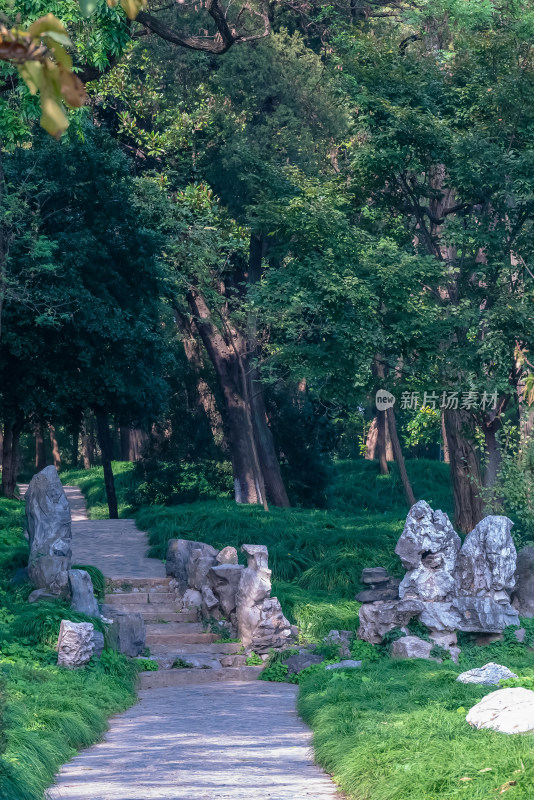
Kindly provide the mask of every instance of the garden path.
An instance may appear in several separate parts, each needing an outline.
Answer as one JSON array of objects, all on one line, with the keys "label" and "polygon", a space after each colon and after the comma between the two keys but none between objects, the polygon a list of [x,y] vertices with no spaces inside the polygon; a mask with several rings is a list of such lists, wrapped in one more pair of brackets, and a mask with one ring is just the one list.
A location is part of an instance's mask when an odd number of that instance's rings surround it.
[{"label": "garden path", "polygon": [[[298,687],[288,684],[256,681],[219,682],[141,689],[138,704],[111,720],[109,730],[101,742],[81,752],[63,767],[46,796],[50,800],[331,800],[342,798],[330,778],[313,763],[310,732],[295,712]],[[146,557],[147,535],[137,530],[133,520],[87,520],[83,498],[74,487],[65,487],[73,509],[73,551],[75,562],[98,565],[109,578],[141,576],[157,578],[165,574],[162,563]],[[206,676],[206,670],[197,670],[198,675]]]}]

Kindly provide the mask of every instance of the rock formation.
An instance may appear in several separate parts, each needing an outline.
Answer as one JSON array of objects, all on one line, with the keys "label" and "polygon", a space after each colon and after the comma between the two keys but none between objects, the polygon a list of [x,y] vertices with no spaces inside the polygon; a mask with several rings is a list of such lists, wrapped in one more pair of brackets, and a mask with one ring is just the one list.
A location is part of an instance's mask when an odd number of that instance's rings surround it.
[{"label": "rock formation", "polygon": [[135,657],[143,654],[146,646],[146,630],[144,620],[142,614],[121,611],[110,605],[102,605],[102,617],[104,621],[111,623],[107,633],[109,643],[112,648],[130,657]]},{"label": "rock formation", "polygon": [[48,466],[32,478],[25,496],[27,521],[30,549],[28,569],[28,577],[37,589],[44,589],[54,595],[66,597],[69,593],[69,582],[68,573],[71,563],[71,518],[70,507],[55,467]]},{"label": "rock formation", "polygon": [[93,584],[89,573],[84,570],[72,569],[68,571],[69,584],[72,597],[71,608],[74,610],[92,617],[99,617],[99,606],[94,594]]},{"label": "rock formation", "polygon": [[[399,599],[374,602],[361,606],[359,638],[374,643],[380,643],[386,633],[396,627],[409,635],[408,625],[411,619],[417,619],[426,626],[432,639],[441,646],[446,646],[456,656],[456,644],[445,635],[457,631],[485,634],[500,634],[508,625],[519,625],[518,614],[509,601],[515,583],[516,553],[510,533],[512,523],[507,517],[489,516],[482,520],[466,538],[462,547],[460,538],[453,528],[446,514],[440,511],[433,511],[426,502],[420,501],[411,508],[404,529],[395,550],[407,572],[399,586]],[[372,576],[376,586],[383,575],[374,568]]]},{"label": "rock formation", "polygon": [[61,623],[57,647],[58,653],[58,666],[61,666],[72,669],[81,667],[88,663],[93,654],[94,646],[93,636],[94,634],[94,626],[90,623],[77,623],[67,620],[62,620]]}]

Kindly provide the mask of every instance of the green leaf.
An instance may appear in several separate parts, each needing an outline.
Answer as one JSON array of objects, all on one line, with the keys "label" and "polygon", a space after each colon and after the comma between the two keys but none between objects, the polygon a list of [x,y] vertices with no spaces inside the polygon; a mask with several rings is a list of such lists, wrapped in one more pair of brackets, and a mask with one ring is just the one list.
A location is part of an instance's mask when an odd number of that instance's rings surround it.
[{"label": "green leaf", "polygon": [[96,9],[98,4],[98,0],[79,0],[80,6],[82,13],[85,17],[89,17]]}]

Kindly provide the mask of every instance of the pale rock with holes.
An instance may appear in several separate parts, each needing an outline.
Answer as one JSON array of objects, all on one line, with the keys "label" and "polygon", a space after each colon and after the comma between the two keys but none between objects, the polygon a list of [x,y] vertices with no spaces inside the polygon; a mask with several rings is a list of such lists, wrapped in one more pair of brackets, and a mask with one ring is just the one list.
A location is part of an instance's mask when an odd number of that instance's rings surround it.
[{"label": "pale rock with holes", "polygon": [[465,539],[456,563],[455,576],[458,587],[458,595],[464,597],[489,598],[498,604],[509,605],[510,595],[515,585],[515,575],[517,555],[510,532],[513,525],[512,521],[504,516],[490,515],[481,520]]},{"label": "pale rock with holes", "polygon": [[61,623],[57,647],[58,657],[57,661],[58,665],[66,668],[73,669],[86,665],[92,657],[94,649],[94,627],[92,623],[78,623],[67,620],[62,620]]},{"label": "pale rock with holes", "polygon": [[465,720],[472,726],[479,729],[484,728],[507,734],[527,733],[534,730],[534,691],[520,687],[500,689],[486,696],[469,711]]}]

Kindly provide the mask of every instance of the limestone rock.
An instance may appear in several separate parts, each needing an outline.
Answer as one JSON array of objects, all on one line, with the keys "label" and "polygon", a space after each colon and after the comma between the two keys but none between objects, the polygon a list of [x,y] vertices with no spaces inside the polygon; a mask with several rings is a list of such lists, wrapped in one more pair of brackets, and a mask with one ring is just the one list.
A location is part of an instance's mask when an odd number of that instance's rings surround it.
[{"label": "limestone rock", "polygon": [[434,645],[416,636],[405,636],[391,643],[390,656],[395,659],[410,658],[431,659],[430,653]]},{"label": "limestone rock", "polygon": [[67,620],[62,620],[61,623],[57,647],[58,653],[58,666],[62,666],[70,669],[81,667],[88,663],[92,656],[94,647],[93,642],[94,626],[90,623],[77,623]]},{"label": "limestone rock", "polygon": [[373,585],[387,582],[390,576],[386,569],[379,567],[373,567],[369,568],[363,568],[361,576],[361,583],[368,585]]},{"label": "limestone rock", "polygon": [[500,680],[506,680],[510,678],[515,678],[518,676],[505,666],[500,665],[490,661],[489,663],[480,668],[475,668],[462,673],[455,679],[459,682],[467,684],[498,685]]},{"label": "limestone rock", "polygon": [[360,668],[362,665],[362,661],[349,659],[347,660],[343,660],[337,663],[331,664],[325,667],[326,670],[343,669],[349,669]]},{"label": "limestone rock", "polygon": [[241,548],[242,552],[246,553],[247,557],[247,567],[254,570],[268,569],[268,550],[266,546],[262,545],[254,545],[244,544]]},{"label": "limestone rock", "polygon": [[408,570],[399,587],[399,598],[418,598],[428,601],[448,600],[455,595],[455,581],[452,573],[454,569],[461,542],[460,538],[453,528],[447,515],[441,511],[433,511],[426,501],[419,501],[410,509],[403,532],[394,550],[401,560],[404,568]]},{"label": "limestone rock", "polygon": [[176,580],[178,592],[183,595],[190,588],[201,590],[210,567],[216,563],[217,550],[209,545],[203,543],[180,539],[172,539],[168,541],[166,561],[166,574],[172,577]]},{"label": "limestone rock", "polygon": [[218,599],[214,594],[210,586],[205,585],[202,590],[201,597],[202,595],[202,601],[201,612],[204,619],[214,619],[221,620],[221,613],[219,607],[219,603]]},{"label": "limestone rock", "polygon": [[93,584],[89,573],[84,570],[72,569],[68,571],[69,579],[69,583],[72,596],[71,608],[76,611],[94,617],[99,617],[99,606],[94,594]]},{"label": "limestone rock", "polygon": [[[267,654],[270,649],[280,650],[286,648],[291,641],[292,637],[291,625],[283,614],[281,606],[277,598],[272,598],[268,597],[263,600],[260,610],[259,622],[252,635],[252,640],[250,644],[250,648],[259,655]],[[243,646],[247,647],[245,643],[242,638]]]},{"label": "limestone rock", "polygon": [[236,548],[231,546],[227,546],[221,550],[218,554],[216,558],[217,564],[227,564],[238,565],[238,556]]},{"label": "limestone rock", "polygon": [[460,619],[456,629],[466,632],[500,633],[508,626],[519,626],[519,618],[516,610],[509,604],[505,605],[496,602],[488,597],[475,598],[469,597],[459,597],[452,602],[452,611],[458,613]]},{"label": "limestone rock", "polygon": [[288,667],[288,674],[296,674],[310,666],[315,664],[322,663],[325,659],[325,657],[321,655],[307,652],[303,652],[291,656],[282,662]]},{"label": "limestone rock", "polygon": [[28,602],[31,603],[43,601],[57,600],[57,595],[55,595],[45,589],[37,589],[32,591],[28,597]]},{"label": "limestone rock", "polygon": [[513,605],[517,610],[520,616],[530,618],[534,617],[534,546],[528,546],[521,549],[517,555],[517,563],[515,577],[516,581],[512,599]]},{"label": "limestone rock", "polygon": [[71,563],[71,518],[70,507],[55,467],[48,466],[32,478],[25,496],[28,533],[30,548],[28,568],[28,577],[35,587],[45,589],[57,596],[68,596],[68,573]]},{"label": "limestone rock", "polygon": [[335,645],[339,648],[339,657],[350,657],[350,644],[354,634],[350,631],[331,630],[323,640],[326,645]]},{"label": "limestone rock", "polygon": [[376,644],[382,643],[383,636],[394,628],[405,628],[413,617],[417,617],[421,612],[424,604],[418,600],[409,599],[393,602],[378,602],[361,606],[359,611],[360,625],[358,631],[358,638]]},{"label": "limestone rock", "polygon": [[241,549],[248,553],[247,547],[253,548],[261,547],[258,560],[255,553],[249,555],[249,566],[243,570],[236,597],[236,602],[238,629],[238,635],[246,649],[253,643],[254,633],[259,626],[262,615],[262,604],[265,598],[269,598],[271,587],[271,572],[266,566],[258,569],[257,564],[267,564],[267,548],[259,546],[245,545]]},{"label": "limestone rock", "polygon": [[215,597],[224,616],[229,619],[231,613],[236,609],[236,597],[244,568],[243,566],[236,563],[226,562],[210,568],[207,578],[210,587]]},{"label": "limestone rock", "polygon": [[508,604],[510,594],[515,585],[515,575],[517,555],[510,533],[513,523],[507,517],[491,515],[484,518],[466,537],[457,560],[455,574],[459,595],[466,597],[487,597],[499,603]]},{"label": "limestone rock", "polygon": [[119,611],[111,605],[104,605],[102,608],[102,616],[112,620],[108,635],[111,647],[130,657],[135,657],[143,654],[146,644],[146,632],[144,620],[141,614]]},{"label": "limestone rock", "polygon": [[486,696],[467,713],[466,721],[475,728],[488,728],[500,732],[508,734],[524,733],[534,730],[534,691],[520,687],[502,689],[492,692]]},{"label": "limestone rock", "polygon": [[400,579],[388,577],[387,582],[383,582],[370,585],[365,589],[355,595],[355,600],[362,603],[370,603],[380,601],[390,601],[399,599],[399,591]]}]

